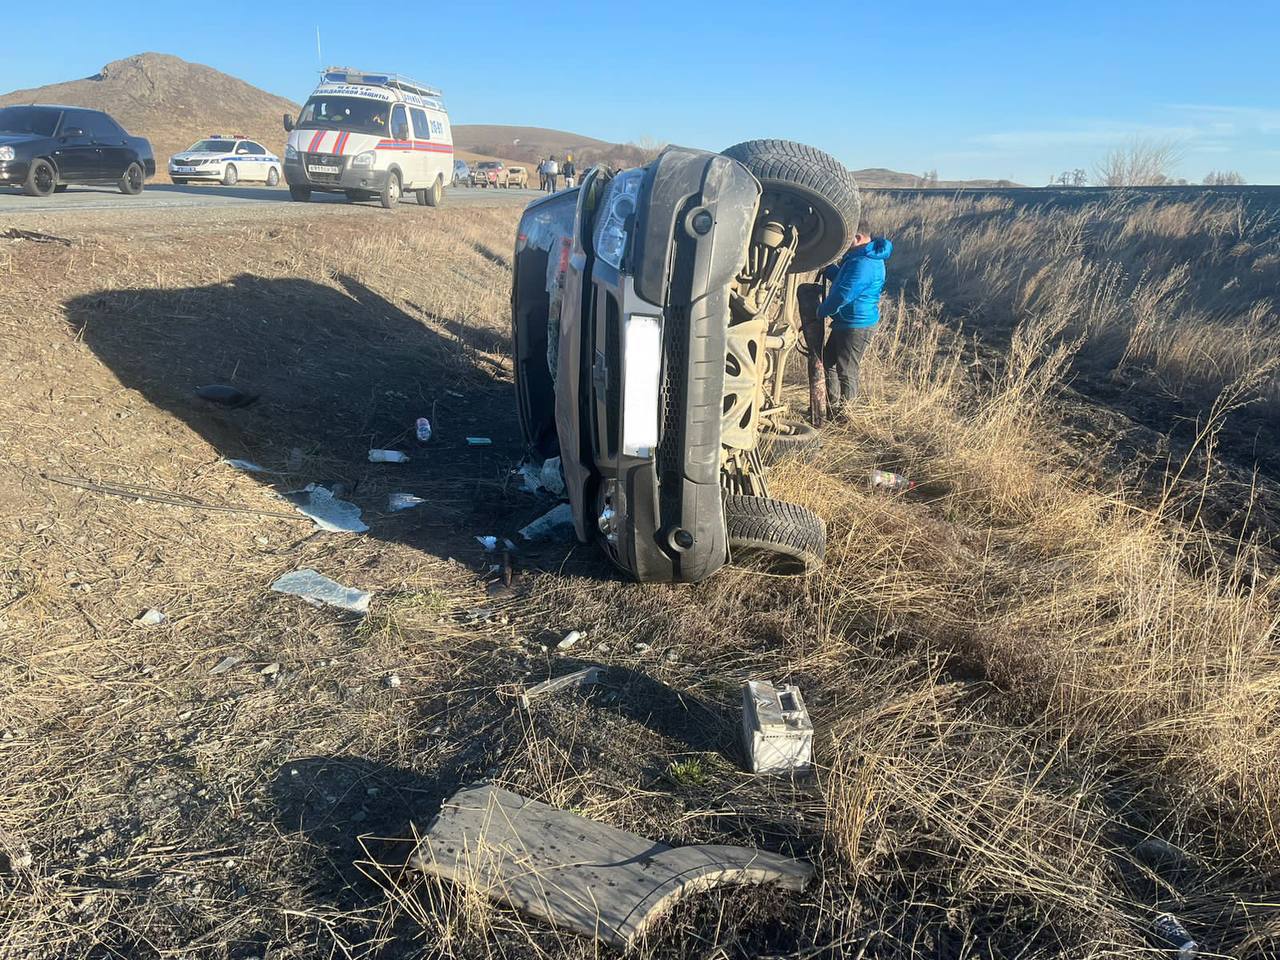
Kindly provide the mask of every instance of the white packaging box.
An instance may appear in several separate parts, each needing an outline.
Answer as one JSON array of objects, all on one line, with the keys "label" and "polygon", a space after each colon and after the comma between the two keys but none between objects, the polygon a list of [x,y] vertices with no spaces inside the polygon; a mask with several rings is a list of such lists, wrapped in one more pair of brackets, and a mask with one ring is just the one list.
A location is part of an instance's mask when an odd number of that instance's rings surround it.
[{"label": "white packaging box", "polygon": [[747,681],[743,687],[743,726],[745,751],[751,771],[758,774],[781,774],[807,771],[812,761],[813,726],[798,688],[793,685],[775,685],[764,681]]}]

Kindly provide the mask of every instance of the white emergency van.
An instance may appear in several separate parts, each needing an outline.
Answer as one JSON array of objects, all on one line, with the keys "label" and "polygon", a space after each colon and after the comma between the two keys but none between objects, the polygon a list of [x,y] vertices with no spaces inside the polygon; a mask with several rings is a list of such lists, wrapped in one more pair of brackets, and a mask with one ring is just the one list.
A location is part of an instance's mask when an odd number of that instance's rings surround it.
[{"label": "white emergency van", "polygon": [[394,209],[404,192],[414,191],[420,204],[434,207],[441,202],[445,184],[453,181],[453,146],[448,115],[439,91],[398,74],[365,72],[348,68],[328,67],[296,121],[288,114],[283,121],[289,137],[285,155],[285,176],[293,200],[308,201],[313,191],[344,193],[350,200],[379,199],[385,208]]}]

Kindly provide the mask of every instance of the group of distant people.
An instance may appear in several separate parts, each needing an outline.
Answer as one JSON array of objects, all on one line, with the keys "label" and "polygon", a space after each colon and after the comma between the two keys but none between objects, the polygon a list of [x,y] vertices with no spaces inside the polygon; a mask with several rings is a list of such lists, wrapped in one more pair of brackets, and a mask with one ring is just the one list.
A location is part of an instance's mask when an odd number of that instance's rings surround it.
[{"label": "group of distant people", "polygon": [[555,192],[559,187],[559,179],[563,176],[565,189],[576,187],[577,182],[576,169],[572,156],[567,154],[563,165],[558,161],[554,155],[550,155],[538,165],[538,171],[540,178],[540,189],[546,192]]}]

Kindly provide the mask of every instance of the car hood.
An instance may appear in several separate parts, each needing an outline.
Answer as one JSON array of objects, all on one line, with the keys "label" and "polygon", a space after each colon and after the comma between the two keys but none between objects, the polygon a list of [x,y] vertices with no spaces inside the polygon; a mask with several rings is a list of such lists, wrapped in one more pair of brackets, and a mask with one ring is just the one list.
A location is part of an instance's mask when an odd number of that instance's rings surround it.
[{"label": "car hood", "polygon": [[171,159],[176,160],[180,159],[185,160],[222,158],[229,155],[224,152],[201,151],[197,152],[183,152],[173,155]]}]

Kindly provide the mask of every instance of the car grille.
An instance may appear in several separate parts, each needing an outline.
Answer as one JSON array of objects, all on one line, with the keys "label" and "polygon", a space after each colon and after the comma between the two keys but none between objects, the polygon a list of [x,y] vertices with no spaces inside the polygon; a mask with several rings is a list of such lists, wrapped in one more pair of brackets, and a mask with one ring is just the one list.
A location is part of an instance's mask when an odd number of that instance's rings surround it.
[{"label": "car grille", "polygon": [[341,178],[341,173],[336,174],[318,173],[312,172],[310,168],[312,164],[337,167],[340,169],[344,167],[344,158],[340,156],[308,153],[304,155],[307,177],[311,182],[326,184],[338,184]]},{"label": "car grille", "polygon": [[[688,309],[685,305],[672,306],[667,309],[663,339],[665,351],[662,394],[662,409],[661,432],[658,451],[658,473],[662,486],[664,514],[670,508],[677,508],[681,494],[679,481],[684,453],[684,440],[683,433],[685,398],[685,381],[687,369]],[[666,503],[668,493],[676,499],[674,503]]]}]

